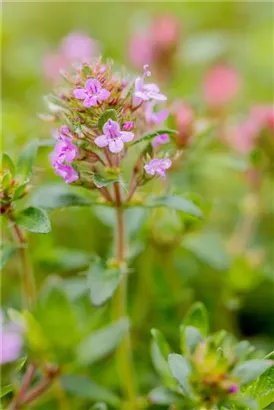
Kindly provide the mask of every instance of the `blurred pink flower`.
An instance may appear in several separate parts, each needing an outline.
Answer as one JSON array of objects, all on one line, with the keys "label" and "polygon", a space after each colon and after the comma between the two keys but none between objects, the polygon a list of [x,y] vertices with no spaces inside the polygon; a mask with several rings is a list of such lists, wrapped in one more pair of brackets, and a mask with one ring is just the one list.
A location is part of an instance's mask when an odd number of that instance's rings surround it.
[{"label": "blurred pink flower", "polygon": [[187,104],[181,101],[176,101],[171,110],[175,118],[176,128],[178,130],[178,134],[176,137],[176,141],[177,145],[181,146],[185,145],[189,142],[189,138],[190,138],[193,130],[194,120],[194,113],[192,108]]},{"label": "blurred pink flower", "polygon": [[51,82],[58,80],[60,74],[60,70],[65,70],[69,68],[73,63],[79,63],[87,61],[97,56],[99,51],[97,42],[95,40],[84,34],[75,32],[70,34],[63,39],[60,48],[55,52],[50,52],[44,57],[43,64],[43,69],[46,79]]},{"label": "blurred pink flower", "polygon": [[153,148],[156,148],[161,145],[164,144],[168,143],[170,140],[170,138],[168,134],[161,134],[157,136],[153,139],[152,144]]},{"label": "blurred pink flower", "polygon": [[204,99],[208,106],[212,109],[218,109],[222,108],[227,104],[231,102],[236,96],[240,89],[241,85],[241,79],[240,75],[233,67],[226,65],[216,65],[209,70],[206,75],[202,86]]},{"label": "blurred pink flower", "polygon": [[135,69],[140,70],[144,64],[149,64],[155,67],[157,72],[162,70],[166,71],[166,67],[170,65],[170,60],[172,60],[178,46],[180,39],[180,26],[179,22],[175,16],[167,14],[162,14],[153,18],[147,30],[142,32],[136,32],[130,37],[128,49],[128,56],[131,63]]},{"label": "blurred pink flower", "polygon": [[226,138],[228,142],[234,149],[240,153],[244,154],[248,154],[255,146],[257,140],[261,133],[264,129],[268,130],[272,134],[274,130],[274,107],[270,105],[258,105],[251,108],[249,115],[241,124],[235,127],[227,134]]},{"label": "blurred pink flower", "polygon": [[[20,357],[21,350],[23,345],[23,336],[22,338],[23,329],[18,325],[12,322],[6,323],[1,323],[0,349],[0,364],[3,364],[15,361]],[[3,317],[1,312],[1,322],[3,321]]]},{"label": "blurred pink flower", "polygon": [[154,112],[154,108],[156,104],[156,102],[154,99],[153,101],[147,102],[145,106],[145,117],[148,124],[155,124],[159,125],[161,123],[166,120],[169,114],[169,111],[166,109],[163,110],[158,112]]}]

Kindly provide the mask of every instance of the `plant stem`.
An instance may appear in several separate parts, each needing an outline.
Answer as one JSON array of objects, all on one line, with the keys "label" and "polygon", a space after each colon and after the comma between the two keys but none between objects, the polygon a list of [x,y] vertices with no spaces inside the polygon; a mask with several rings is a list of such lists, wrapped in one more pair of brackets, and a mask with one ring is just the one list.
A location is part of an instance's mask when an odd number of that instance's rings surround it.
[{"label": "plant stem", "polygon": [[20,403],[27,391],[31,383],[36,369],[34,365],[30,363],[23,378],[21,387],[17,395],[10,405],[8,409],[9,410],[15,410],[20,407]]},{"label": "plant stem", "polygon": [[20,258],[21,266],[21,275],[24,295],[25,303],[26,307],[30,310],[35,300],[35,293],[36,295],[35,286],[35,282],[34,278],[31,264],[29,258],[28,249],[28,245],[27,240],[23,232],[19,226],[11,219],[12,227],[14,234],[15,239],[19,246],[18,250]]},{"label": "plant stem", "polygon": [[[116,257],[121,267],[121,271],[122,277],[119,285],[113,299],[113,310],[115,321],[123,317],[127,316],[127,276],[126,272],[123,272],[123,267],[125,255],[125,240],[124,217],[124,213],[123,208],[118,205],[121,201],[119,186],[115,189],[117,202],[116,215],[117,220],[116,235]],[[127,402],[126,410],[137,410],[136,397],[136,392],[133,367],[130,336],[129,332],[124,338],[117,350],[117,365],[119,372],[120,380]]]}]

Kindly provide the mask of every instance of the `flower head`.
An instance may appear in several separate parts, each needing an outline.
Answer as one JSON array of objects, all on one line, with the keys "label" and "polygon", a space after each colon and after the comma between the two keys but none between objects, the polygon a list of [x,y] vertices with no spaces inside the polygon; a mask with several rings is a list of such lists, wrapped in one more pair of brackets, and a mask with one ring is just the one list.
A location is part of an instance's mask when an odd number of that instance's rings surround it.
[{"label": "flower head", "polygon": [[69,138],[63,136],[62,140],[58,141],[54,148],[54,149],[50,156],[53,166],[56,162],[63,163],[64,161],[68,162],[72,162],[77,156],[79,152],[78,153],[78,148],[73,144]]},{"label": "flower head", "polygon": [[71,165],[65,164],[59,162],[55,162],[53,165],[53,166],[55,170],[56,174],[62,177],[66,183],[71,183],[77,180],[78,180],[79,177],[77,173]]},{"label": "flower head", "polygon": [[156,103],[156,101],[150,101],[145,104],[145,117],[148,124],[159,124],[166,120],[169,114],[169,111],[166,109],[163,110],[158,112],[154,112],[154,107]]},{"label": "flower head", "polygon": [[230,394],[234,394],[239,392],[239,386],[235,384],[233,384],[229,387],[228,391]]},{"label": "flower head", "polygon": [[161,134],[157,136],[153,139],[152,144],[153,148],[157,148],[160,145],[168,143],[170,140],[169,135],[167,134]]},{"label": "flower head", "polygon": [[95,139],[95,144],[100,147],[104,147],[108,146],[109,150],[113,153],[118,153],[123,150],[125,142],[129,142],[133,140],[134,136],[134,133],[125,131],[121,131],[119,123],[110,119],[103,125],[103,134],[99,136]]},{"label": "flower head", "polygon": [[43,61],[43,69],[46,77],[50,82],[54,82],[59,79],[60,70],[65,70],[69,68],[73,63],[79,63],[88,61],[95,57],[98,53],[98,45],[96,41],[90,37],[82,33],[74,32],[67,35],[62,41],[59,50],[52,52],[48,53],[45,57]]},{"label": "flower head", "polygon": [[163,179],[165,179],[166,175],[166,170],[170,168],[172,164],[171,160],[169,158],[161,159],[156,158],[151,160],[150,161],[150,162],[145,165],[144,168],[147,174],[152,175],[154,175],[153,176],[157,174]]},{"label": "flower head", "polygon": [[204,80],[203,87],[203,92],[204,98],[206,102],[211,108],[216,109],[221,108],[228,103],[232,101],[237,94],[240,88],[241,84],[241,79],[239,73],[233,68],[227,65],[217,65],[210,69],[206,76]]},{"label": "flower head", "polygon": [[[12,362],[19,358],[23,344],[23,340],[22,335],[23,329],[18,325],[12,322],[6,323],[1,323],[1,337],[0,358],[0,364],[4,364],[7,363]],[[2,313],[0,313],[1,318],[1,322],[3,321]]]},{"label": "flower head", "polygon": [[130,121],[128,121],[122,124],[124,125],[122,126],[123,130],[127,131],[131,131],[134,127],[134,122]]},{"label": "flower head", "polygon": [[75,98],[77,99],[84,100],[83,105],[88,108],[92,106],[96,106],[99,102],[104,101],[108,99],[110,95],[110,92],[102,87],[99,81],[95,79],[90,79],[85,82],[85,84],[84,88],[77,88],[73,93]]},{"label": "flower head", "polygon": [[167,98],[165,95],[160,93],[160,89],[159,88],[155,83],[151,83],[145,84],[145,78],[151,76],[151,72],[148,69],[148,65],[144,65],[144,72],[142,76],[137,78],[135,82],[135,88],[133,101],[133,105],[135,106],[139,105],[142,101],[155,100],[161,101],[165,101]]}]

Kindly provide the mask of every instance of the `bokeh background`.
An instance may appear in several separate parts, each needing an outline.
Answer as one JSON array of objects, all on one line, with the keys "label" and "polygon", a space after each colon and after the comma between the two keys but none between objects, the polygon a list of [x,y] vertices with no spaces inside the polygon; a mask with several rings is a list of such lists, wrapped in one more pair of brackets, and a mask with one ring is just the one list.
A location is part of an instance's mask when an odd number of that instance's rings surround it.
[{"label": "bokeh background", "polygon": [[[131,268],[129,306],[133,319],[134,349],[139,375],[144,391],[154,378],[149,356],[150,327],[156,327],[162,330],[175,346],[178,341],[177,328],[191,302],[202,300],[209,310],[213,330],[224,328],[268,351],[273,347],[274,326],[273,279],[273,187],[270,174],[264,175],[260,190],[256,197],[260,204],[259,208],[254,209],[254,193],[247,179],[248,158],[220,141],[217,134],[213,134],[205,144],[193,143],[182,167],[170,174],[170,184],[178,192],[195,193],[197,201],[203,204],[205,219],[200,222],[187,221],[171,211],[159,210],[149,214],[139,210],[127,216],[127,232],[130,239]],[[208,113],[202,97],[202,81],[209,67],[219,61],[232,65],[242,77],[242,90],[227,109],[231,118],[243,118],[253,104],[270,103],[273,99],[273,5],[269,2],[228,2],[138,2],[3,2],[2,123],[4,148],[13,158],[18,155],[23,145],[35,138],[48,139],[51,135],[51,127],[37,116],[46,111],[42,96],[51,91],[53,85],[46,79],[43,62],[47,53],[57,50],[63,37],[74,31],[79,31],[97,40],[102,55],[114,59],[115,63],[127,66],[131,72],[135,71],[128,54],[129,41],[135,30],[143,30],[155,16],[167,14],[177,17],[180,27],[180,41],[172,76],[161,86],[170,99],[180,99],[193,104],[198,116],[205,117]],[[54,212],[51,216],[53,227],[51,235],[31,235],[31,254],[39,284],[42,288],[52,275],[59,275],[64,278],[68,294],[85,320],[103,322],[109,319],[108,305],[98,309],[92,308],[87,295],[82,293],[82,275],[89,263],[90,255],[96,253],[107,258],[112,254],[114,220],[110,210],[80,208]],[[2,305],[19,308],[19,290],[17,278],[17,260],[12,260],[6,268],[2,279],[3,288]],[[44,183],[60,182],[48,163],[48,147],[40,150],[35,166],[33,192]],[[110,384],[116,384],[107,366],[100,366],[96,374],[99,381]]]}]

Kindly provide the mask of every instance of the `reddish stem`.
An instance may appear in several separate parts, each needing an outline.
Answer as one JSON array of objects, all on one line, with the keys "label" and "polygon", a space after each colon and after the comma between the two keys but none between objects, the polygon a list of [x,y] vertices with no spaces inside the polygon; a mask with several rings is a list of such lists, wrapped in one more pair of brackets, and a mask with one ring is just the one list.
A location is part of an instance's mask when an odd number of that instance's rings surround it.
[{"label": "reddish stem", "polygon": [[28,366],[22,382],[22,384],[17,396],[15,397],[14,401],[10,404],[9,409],[10,410],[16,410],[20,405],[21,401],[26,393],[31,383],[36,369],[34,365],[33,364],[29,364]]}]

